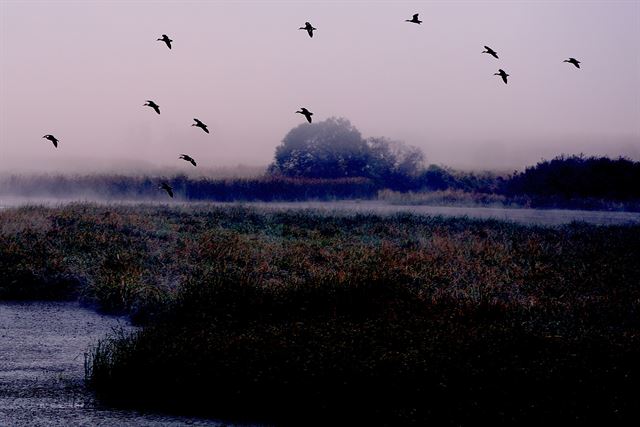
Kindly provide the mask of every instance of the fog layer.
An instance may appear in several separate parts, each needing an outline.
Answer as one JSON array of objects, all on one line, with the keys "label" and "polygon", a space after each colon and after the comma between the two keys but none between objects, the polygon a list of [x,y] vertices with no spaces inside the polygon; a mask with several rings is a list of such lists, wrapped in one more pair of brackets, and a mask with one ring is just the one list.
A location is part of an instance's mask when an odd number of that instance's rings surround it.
[{"label": "fog layer", "polygon": [[[4,171],[83,172],[164,167],[189,168],[177,155],[188,152],[204,167],[268,164],[285,133],[305,119],[293,112],[303,105],[315,113],[314,121],[333,116],[347,117],[366,136],[386,136],[422,148],[429,162],[465,168],[509,170],[563,153],[640,157],[640,2],[324,2],[28,2],[1,1],[0,6],[0,167]],[[189,126],[195,116],[210,125],[211,135]],[[298,28],[307,20],[318,28],[312,39]],[[160,104],[161,116],[142,106],[148,98]],[[41,137],[49,132],[60,139],[58,150]],[[510,74],[508,86],[493,74],[501,67]],[[156,39],[167,33],[174,41],[172,51]],[[570,56],[583,61],[581,70],[561,61]],[[497,50],[500,60],[481,53],[485,44]],[[403,22],[418,11],[422,25]]]}]

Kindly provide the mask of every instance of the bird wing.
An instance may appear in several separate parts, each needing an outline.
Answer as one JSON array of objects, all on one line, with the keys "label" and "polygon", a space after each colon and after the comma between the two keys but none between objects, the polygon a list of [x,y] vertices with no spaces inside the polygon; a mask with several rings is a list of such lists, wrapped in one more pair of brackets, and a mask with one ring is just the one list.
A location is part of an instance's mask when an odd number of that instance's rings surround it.
[{"label": "bird wing", "polygon": [[487,53],[495,57],[496,58],[498,58],[497,53],[497,52],[493,50],[493,49],[488,46],[484,46],[486,50],[486,54]]},{"label": "bird wing", "polygon": [[154,110],[155,110],[157,114],[160,114],[160,110],[158,105],[154,104],[152,105],[151,105]]},{"label": "bird wing", "polygon": [[202,129],[208,134],[210,133],[209,130],[208,130],[206,125],[202,125]]},{"label": "bird wing", "polygon": [[310,37],[313,37],[313,30],[310,26],[308,29],[307,27],[307,31]]},{"label": "bird wing", "polygon": [[417,13],[413,15],[413,20],[417,21],[418,19],[419,21],[418,16],[419,14]]},{"label": "bird wing", "polygon": [[162,183],[161,188],[162,189],[166,191],[169,195],[171,197],[173,197],[173,193],[172,189],[168,184],[164,183]]},{"label": "bird wing", "polygon": [[311,113],[307,112],[305,115],[306,118],[309,123],[312,123],[312,120]]},{"label": "bird wing", "polygon": [[192,158],[190,158],[190,162],[194,165],[192,166],[197,166],[197,165],[194,159]]},{"label": "bird wing", "polygon": [[507,75],[505,74],[501,74],[501,76],[505,84],[507,84]]},{"label": "bird wing", "polygon": [[55,137],[52,141],[55,148],[57,148],[58,144],[58,140],[56,140]]}]

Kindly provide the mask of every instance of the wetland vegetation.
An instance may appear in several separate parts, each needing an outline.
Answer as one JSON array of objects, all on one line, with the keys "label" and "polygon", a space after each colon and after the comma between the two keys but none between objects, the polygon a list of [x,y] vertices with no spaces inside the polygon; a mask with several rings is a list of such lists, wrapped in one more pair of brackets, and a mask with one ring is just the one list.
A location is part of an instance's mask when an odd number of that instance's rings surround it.
[{"label": "wetland vegetation", "polygon": [[573,224],[552,228],[518,225],[512,223],[398,214],[389,216],[303,211],[274,211],[237,207],[177,206],[119,206],[76,204],[51,208],[32,206],[0,211],[0,299],[77,299],[102,311],[130,314],[143,329],[137,334],[109,337],[93,349],[87,364],[87,381],[105,403],[279,424],[369,422],[376,424],[470,424],[482,420],[506,423],[549,420],[579,423],[595,419],[622,421],[632,416],[637,400],[640,310],[640,227]]}]

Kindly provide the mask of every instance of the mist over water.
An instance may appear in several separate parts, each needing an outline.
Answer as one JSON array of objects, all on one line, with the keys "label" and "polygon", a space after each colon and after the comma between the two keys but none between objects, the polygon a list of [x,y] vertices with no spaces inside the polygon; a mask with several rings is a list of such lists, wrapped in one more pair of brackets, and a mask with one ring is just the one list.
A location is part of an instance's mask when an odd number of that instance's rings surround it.
[{"label": "mist over water", "polygon": [[74,203],[87,203],[111,206],[134,205],[146,204],[144,205],[168,206],[180,209],[205,209],[211,207],[243,207],[257,209],[264,211],[278,211],[295,210],[310,211],[330,215],[351,215],[360,214],[391,215],[406,213],[428,216],[459,217],[467,217],[473,219],[495,219],[529,225],[556,226],[578,221],[597,225],[625,225],[640,224],[640,212],[595,211],[559,209],[540,209],[489,207],[437,206],[421,205],[404,205],[392,204],[382,201],[347,201],[325,202],[314,201],[298,202],[192,202],[177,200],[168,200],[162,197],[139,200],[126,200],[100,197],[88,194],[67,199],[34,197],[0,197],[0,209],[28,206],[39,206],[58,207]]}]

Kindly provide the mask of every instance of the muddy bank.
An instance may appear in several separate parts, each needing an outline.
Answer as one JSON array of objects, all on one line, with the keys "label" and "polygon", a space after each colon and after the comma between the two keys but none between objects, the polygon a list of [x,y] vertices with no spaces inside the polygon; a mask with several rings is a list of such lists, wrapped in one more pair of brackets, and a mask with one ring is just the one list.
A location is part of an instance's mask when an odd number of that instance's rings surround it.
[{"label": "muddy bank", "polygon": [[102,407],[84,386],[84,354],[88,346],[115,330],[133,331],[133,327],[123,318],[102,315],[80,307],[77,303],[63,302],[42,302],[12,303],[0,302],[0,426],[94,426],[98,425],[111,426],[169,426],[192,425],[220,426],[225,424],[212,420],[139,413],[135,411],[116,410]]}]

